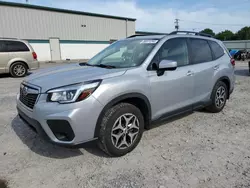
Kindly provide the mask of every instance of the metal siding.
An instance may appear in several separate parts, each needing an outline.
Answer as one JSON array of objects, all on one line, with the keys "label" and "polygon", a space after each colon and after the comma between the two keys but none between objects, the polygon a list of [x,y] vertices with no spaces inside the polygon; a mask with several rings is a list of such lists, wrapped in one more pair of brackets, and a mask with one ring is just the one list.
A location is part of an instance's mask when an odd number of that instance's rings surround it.
[{"label": "metal siding", "polygon": [[135,22],[131,21],[128,21],[128,36],[135,35]]},{"label": "metal siding", "polygon": [[[13,37],[27,39],[47,39],[51,37],[57,37],[61,40],[87,40],[108,41],[111,39],[118,39],[126,37],[126,20],[120,20],[116,19],[82,15],[70,14],[66,13],[54,12],[44,10],[40,10],[25,8],[14,7],[4,6],[0,6],[0,21],[1,29],[0,33],[2,37]],[[128,36],[135,33],[135,21],[128,21]],[[86,27],[81,27],[81,25],[86,25]]]},{"label": "metal siding", "polygon": [[240,40],[236,41],[223,41],[223,42],[228,49],[250,49],[250,40]]}]

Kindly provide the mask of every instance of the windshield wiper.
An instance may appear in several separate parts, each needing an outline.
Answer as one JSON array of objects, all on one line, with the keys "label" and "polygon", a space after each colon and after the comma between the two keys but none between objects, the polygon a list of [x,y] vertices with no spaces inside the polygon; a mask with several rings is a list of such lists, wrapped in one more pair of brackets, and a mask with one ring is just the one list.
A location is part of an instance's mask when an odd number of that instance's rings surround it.
[{"label": "windshield wiper", "polygon": [[95,66],[103,68],[116,68],[116,66],[103,64],[98,64],[100,65],[95,65]]},{"label": "windshield wiper", "polygon": [[80,66],[95,66],[84,62],[79,63]]},{"label": "windshield wiper", "polygon": [[116,68],[116,66],[108,65],[103,64],[93,65],[86,63],[83,62],[78,64],[81,66],[90,66],[94,67],[107,68]]}]

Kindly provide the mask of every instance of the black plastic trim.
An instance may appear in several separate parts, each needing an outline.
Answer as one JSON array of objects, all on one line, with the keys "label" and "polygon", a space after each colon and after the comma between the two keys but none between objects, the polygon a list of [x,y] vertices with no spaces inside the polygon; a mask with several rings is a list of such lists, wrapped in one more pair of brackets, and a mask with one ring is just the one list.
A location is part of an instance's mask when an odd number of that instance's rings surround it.
[{"label": "black plastic trim", "polygon": [[174,31],[168,34],[171,35],[172,35],[180,33],[193,34],[195,34],[197,36],[201,36],[213,38],[213,36],[212,35],[200,32],[188,31]]},{"label": "black plastic trim", "polygon": [[154,120],[152,120],[151,124],[156,124],[162,121],[166,121],[175,117],[177,117],[187,113],[191,113],[196,110],[198,110],[210,105],[213,102],[210,100],[203,102],[198,102],[194,104],[186,106],[187,107],[183,107],[172,111],[164,114],[158,118]]},{"label": "black plastic trim", "polygon": [[146,128],[148,127],[151,121],[151,106],[149,101],[147,97],[144,95],[140,93],[129,93],[120,96],[110,101],[103,109],[100,114],[98,118],[97,123],[95,128],[94,137],[99,137],[99,132],[102,119],[106,111],[114,105],[124,100],[132,98],[139,98],[143,100],[147,106],[148,110],[148,116],[145,124]]},{"label": "black plastic trim", "polygon": [[[61,141],[72,141],[74,139],[75,135],[72,128],[70,124],[67,120],[47,120],[47,123],[49,127],[57,139]],[[64,135],[64,138],[61,138],[60,139],[59,134]]]}]

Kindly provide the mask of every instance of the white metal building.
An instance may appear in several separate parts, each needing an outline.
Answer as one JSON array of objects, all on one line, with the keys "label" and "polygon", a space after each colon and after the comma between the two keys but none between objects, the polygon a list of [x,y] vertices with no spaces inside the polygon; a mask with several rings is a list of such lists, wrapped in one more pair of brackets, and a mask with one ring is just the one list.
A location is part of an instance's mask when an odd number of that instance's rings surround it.
[{"label": "white metal building", "polygon": [[233,41],[223,41],[225,45],[228,49],[232,49],[245,50],[245,49],[248,50],[250,49],[250,40],[237,40]]},{"label": "white metal building", "polygon": [[38,55],[38,59],[47,61],[51,60],[80,59],[88,59],[110,44],[110,40],[115,40],[135,34],[135,19],[106,15],[75,11],[25,4],[5,2],[0,2],[0,23],[1,27],[0,32],[0,37],[9,38],[18,38],[28,40]]}]

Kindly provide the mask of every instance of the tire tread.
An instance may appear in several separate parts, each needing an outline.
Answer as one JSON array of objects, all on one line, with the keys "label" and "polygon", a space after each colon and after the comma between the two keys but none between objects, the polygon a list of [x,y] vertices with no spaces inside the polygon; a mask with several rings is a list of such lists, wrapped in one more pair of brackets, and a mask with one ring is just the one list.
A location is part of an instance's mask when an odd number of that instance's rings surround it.
[{"label": "tire tread", "polygon": [[215,85],[212,92],[211,96],[212,104],[206,108],[209,112],[216,113],[220,112],[222,109],[223,111],[223,109],[226,104],[226,101],[224,105],[224,106],[220,109],[217,108],[214,103],[215,102],[215,98],[216,92],[218,88],[219,87],[223,85],[226,90],[227,93],[225,94],[228,95],[228,90],[226,84],[222,81],[218,81]]},{"label": "tire tread", "polygon": [[140,111],[137,107],[129,103],[120,103],[116,105],[107,110],[104,115],[101,122],[98,143],[99,148],[104,151],[104,152],[110,156],[116,156],[110,152],[109,151],[107,147],[106,141],[105,140],[105,136],[107,123],[109,120],[113,115],[116,112],[123,108],[128,107],[136,108]]}]

